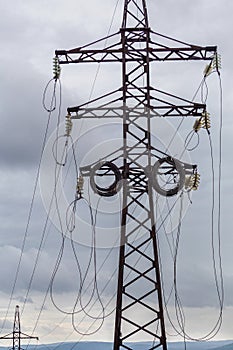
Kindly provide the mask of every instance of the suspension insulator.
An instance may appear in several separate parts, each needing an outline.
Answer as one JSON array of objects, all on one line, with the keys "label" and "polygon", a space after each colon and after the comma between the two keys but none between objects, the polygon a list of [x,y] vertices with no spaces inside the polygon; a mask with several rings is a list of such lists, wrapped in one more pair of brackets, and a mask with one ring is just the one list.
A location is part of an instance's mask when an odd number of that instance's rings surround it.
[{"label": "suspension insulator", "polygon": [[120,171],[117,166],[113,163],[108,161],[102,161],[98,163],[91,169],[90,174],[90,184],[94,192],[102,196],[108,197],[113,196],[117,194],[121,188],[122,184]]},{"label": "suspension insulator", "polygon": [[153,188],[161,195],[170,197],[175,195],[184,187],[185,181],[185,170],[181,162],[170,157],[166,157],[158,160],[155,164],[152,169],[152,174],[151,179]]},{"label": "suspension insulator", "polygon": [[72,129],[73,124],[71,118],[72,117],[68,114],[66,117],[65,128],[65,136],[68,136],[66,137],[70,136]]},{"label": "suspension insulator", "polygon": [[54,57],[53,60],[53,71],[54,79],[56,79],[56,80],[60,78],[61,70],[61,68],[59,62],[58,57]]},{"label": "suspension insulator", "polygon": [[198,190],[200,183],[200,174],[196,173],[192,175],[191,178],[191,190],[196,190],[194,191]]},{"label": "suspension insulator", "polygon": [[201,122],[202,128],[209,130],[211,126],[210,115],[209,113],[205,111],[202,115]]},{"label": "suspension insulator", "polygon": [[221,65],[221,55],[217,53],[216,53],[213,58],[210,64],[209,64],[205,67],[204,72],[203,71],[205,77],[209,76],[213,71],[217,71],[217,72],[222,68]]},{"label": "suspension insulator", "polygon": [[222,68],[221,55],[217,53],[216,53],[214,57],[212,62],[213,68],[214,69],[216,69],[218,71]]},{"label": "suspension insulator", "polygon": [[83,176],[79,176],[77,180],[76,192],[78,196],[82,196],[83,192],[84,182],[84,180]]}]

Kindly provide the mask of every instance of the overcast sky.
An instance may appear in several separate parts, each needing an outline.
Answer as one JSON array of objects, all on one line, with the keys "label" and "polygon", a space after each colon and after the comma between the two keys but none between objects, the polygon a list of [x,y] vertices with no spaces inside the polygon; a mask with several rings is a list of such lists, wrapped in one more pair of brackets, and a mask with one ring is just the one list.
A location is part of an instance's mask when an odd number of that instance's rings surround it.
[{"label": "overcast sky", "polygon": [[[49,295],[45,298],[48,286],[61,244],[61,236],[53,223],[59,220],[51,215],[43,238],[46,213],[42,200],[47,203],[53,192],[52,183],[54,179],[54,162],[51,151],[52,141],[48,142],[42,165],[42,185],[37,191],[18,276],[12,297],[11,296],[25,232],[48,114],[42,107],[43,88],[52,77],[52,60],[55,49],[68,49],[80,46],[107,35],[117,1],[77,0],[17,0],[13,1],[0,0],[0,11],[1,15],[0,32],[1,49],[0,54],[0,94],[1,98],[0,109],[1,117],[0,140],[0,215],[1,219],[0,244],[0,321],[3,326],[2,335],[12,330],[15,305],[19,304],[23,313],[21,317],[22,331],[30,335],[38,321],[34,334],[40,337],[40,343],[76,340],[102,340],[111,341],[113,336],[113,317],[107,318],[101,330],[91,337],[82,337],[73,330],[70,317],[59,312],[53,305]],[[217,45],[222,58],[223,108],[222,213],[221,239],[222,247],[222,260],[225,284],[225,299],[223,325],[215,339],[231,339],[233,318],[233,282],[232,259],[233,244],[232,229],[232,137],[233,131],[232,112],[232,40],[233,26],[232,22],[233,4],[230,0],[198,0],[194,1],[176,0],[147,0],[150,26],[156,31],[190,43],[206,46]],[[187,330],[192,337],[201,337],[210,331],[218,317],[218,307],[211,255],[211,171],[210,154],[207,135],[202,131],[200,146],[190,156],[192,160],[200,165],[202,183],[199,190],[194,195],[183,222],[178,261],[178,278],[180,295],[185,309]],[[155,64],[152,71],[154,87],[163,89],[191,100],[200,81],[206,64],[202,62],[194,65],[184,64]],[[62,66],[62,101],[61,122],[65,116],[67,107],[81,104],[88,100],[98,67],[83,65],[78,66]],[[65,247],[63,258],[54,285],[55,302],[64,310],[71,311],[77,295],[79,277],[77,263],[68,240]],[[107,148],[112,138],[106,124],[104,130],[94,123],[85,125],[80,139],[81,159],[86,152],[91,160],[96,149]],[[103,300],[108,303],[107,314],[114,308],[115,298],[111,301],[116,285],[117,273],[113,274],[117,265],[117,248],[112,250],[103,270],[99,275],[100,289],[109,281],[108,285],[103,294]],[[218,161],[218,143],[220,110],[219,83],[216,75],[209,78],[209,110],[214,119],[211,132],[214,146],[216,173]],[[100,67],[92,97],[119,87],[121,73],[111,65],[105,68]],[[166,259],[169,253],[165,235],[161,232],[160,239],[165,287],[169,295],[169,279],[173,275],[171,258]],[[76,236],[76,251],[84,269],[88,262],[90,233]],[[121,25],[123,0],[119,0],[111,30],[115,33]],[[110,241],[99,252],[99,266],[109,252]],[[40,248],[39,259],[29,293],[27,292],[36,257]],[[58,116],[54,112],[49,130],[52,139]],[[67,184],[63,191],[68,203],[73,194]],[[82,321],[81,330],[85,332],[91,325],[90,318]],[[75,186],[75,173],[72,167],[67,180]],[[88,220],[87,208],[81,207],[80,211],[83,221]],[[105,221],[106,229],[113,218],[110,210]],[[171,325],[167,322],[168,335],[174,334]],[[105,214],[109,206],[104,203],[101,216]],[[96,316],[100,307],[97,302],[93,311]],[[115,213],[119,212],[119,205],[113,201]],[[63,216],[66,209],[64,202],[60,208]],[[171,336],[167,336],[170,341],[181,339]],[[4,319],[11,299],[8,317]],[[114,143],[119,144],[117,132]],[[90,331],[99,327],[97,322]],[[162,135],[155,135],[162,142]],[[190,129],[190,122],[187,126],[187,134]],[[98,233],[106,238],[99,228]],[[25,296],[28,300],[24,308]],[[113,225],[119,224],[117,218]],[[106,144],[102,145],[103,136]],[[170,312],[174,317],[171,305]],[[87,128],[95,128],[88,132]]]}]

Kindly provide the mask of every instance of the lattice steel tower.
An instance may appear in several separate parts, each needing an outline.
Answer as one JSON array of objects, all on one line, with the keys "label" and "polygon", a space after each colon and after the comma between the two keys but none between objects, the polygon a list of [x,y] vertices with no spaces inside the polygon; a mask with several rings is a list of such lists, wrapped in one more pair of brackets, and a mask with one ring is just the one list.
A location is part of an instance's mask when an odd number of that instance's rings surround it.
[{"label": "lattice steel tower", "polygon": [[[68,108],[68,116],[73,119],[90,118],[121,118],[123,122],[123,133],[122,156],[117,158],[112,155],[108,161],[104,160],[81,169],[84,176],[90,176],[91,185],[94,191],[102,196],[114,196],[119,191],[123,191],[123,199],[121,217],[121,242],[119,256],[119,269],[117,299],[115,322],[114,350],[125,349],[133,349],[133,345],[128,343],[138,340],[145,340],[150,341],[151,345],[148,349],[161,348],[167,350],[163,308],[163,303],[154,210],[154,190],[163,196],[175,196],[183,187],[186,174],[195,175],[196,166],[185,163],[156,148],[152,144],[151,133],[151,120],[156,117],[180,117],[197,116],[201,118],[205,115],[206,108],[204,104],[191,102],[152,87],[150,81],[150,66],[153,61],[213,60],[217,50],[215,46],[205,47],[191,45],[162,35],[154,32],[149,28],[146,0],[125,0],[122,26],[119,32],[106,38],[111,42],[104,50],[97,47],[107,40],[104,38],[88,45],[70,50],[56,50],[56,56],[60,64],[82,63],[119,62],[122,67],[122,86],[116,90],[80,106]],[[96,180],[99,176],[112,176],[113,182],[107,187],[101,187]],[[159,180],[161,174],[172,177],[172,186],[170,181],[169,187],[163,187]]]},{"label": "lattice steel tower", "polygon": [[34,339],[38,340],[39,338],[38,337],[30,336],[22,332],[21,331],[20,316],[19,311],[19,307],[20,306],[16,305],[15,312],[13,328],[13,332],[9,334],[5,335],[1,337],[0,338],[1,339],[5,340],[9,339],[13,340],[13,344],[12,349],[15,350],[21,350],[21,340],[23,339],[25,340]]}]

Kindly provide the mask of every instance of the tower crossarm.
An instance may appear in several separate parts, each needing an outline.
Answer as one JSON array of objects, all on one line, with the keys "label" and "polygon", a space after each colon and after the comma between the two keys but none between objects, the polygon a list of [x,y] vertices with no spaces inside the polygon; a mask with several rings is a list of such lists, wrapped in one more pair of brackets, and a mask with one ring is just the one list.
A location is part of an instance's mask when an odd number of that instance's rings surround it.
[{"label": "tower crossarm", "polygon": [[[205,104],[194,103],[189,105],[177,105],[167,104],[156,106],[150,108],[150,118],[157,117],[201,117],[207,108]],[[123,107],[115,108],[110,106],[106,107],[90,108],[74,107],[68,108],[68,112],[71,116],[72,119],[81,119],[85,118],[90,119],[108,119],[106,118],[114,119],[123,118]],[[140,117],[141,118],[148,118],[148,114],[144,108],[134,107],[136,108],[131,108],[130,114],[130,118],[136,119]]]},{"label": "tower crossarm", "polygon": [[213,55],[217,52],[217,47],[215,46],[199,47],[201,46],[192,46],[190,47],[186,47],[182,48],[182,47],[160,48],[155,48],[151,47],[149,48],[150,56],[150,60],[153,61],[164,61],[197,60],[211,60],[213,59]]},{"label": "tower crossarm", "polygon": [[[126,62],[137,62],[141,60],[143,61],[146,55],[146,49],[138,47],[136,51],[134,46],[128,45],[128,48],[122,46],[121,39],[115,43],[102,48],[95,47],[96,45],[102,42],[103,45],[115,35],[112,35],[85,46],[67,50],[56,50],[55,54],[58,58],[60,64],[85,63],[118,62],[123,62],[123,51],[127,55]],[[217,51],[217,46],[202,46],[186,44],[174,39],[169,39],[171,42],[171,46],[163,43],[150,41],[148,48],[147,47],[150,62],[155,61],[162,61],[207,60],[212,60]],[[127,35],[131,36],[131,42],[133,43],[137,42],[142,43],[145,37],[145,33],[149,30],[149,34],[151,34],[150,30],[146,28],[138,29],[129,28],[127,29],[121,29],[121,33],[124,31]],[[174,42],[183,45],[174,46]],[[163,38],[165,36],[159,35]]]}]

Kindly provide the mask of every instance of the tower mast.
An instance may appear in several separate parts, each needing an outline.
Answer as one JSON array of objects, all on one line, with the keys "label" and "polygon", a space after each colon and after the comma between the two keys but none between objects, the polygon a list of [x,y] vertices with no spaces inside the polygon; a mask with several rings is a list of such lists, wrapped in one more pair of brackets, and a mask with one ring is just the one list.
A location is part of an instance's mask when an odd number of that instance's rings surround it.
[{"label": "tower mast", "polygon": [[[159,150],[152,145],[151,134],[151,120],[155,117],[201,117],[206,110],[205,104],[192,102],[167,93],[152,87],[150,81],[150,66],[153,61],[170,61],[213,60],[217,50],[216,46],[203,47],[182,42],[154,32],[149,28],[146,0],[124,0],[124,9],[122,25],[119,32],[108,37],[112,42],[116,37],[116,41],[103,49],[97,49],[98,44],[106,43],[106,38],[100,39],[91,44],[69,50],[56,50],[56,56],[60,64],[115,62],[120,62],[122,70],[122,86],[116,90],[87,103],[77,106],[68,108],[68,113],[71,119],[94,118],[122,118],[123,132],[121,165],[117,167],[115,158],[106,162],[106,157],[100,162],[81,169],[83,176],[90,176],[90,182],[94,191],[102,196],[113,196],[122,189],[123,197],[121,215],[121,222],[118,281],[114,337],[114,350],[127,349],[132,350],[134,342],[146,340],[151,344],[148,349],[158,349],[167,350],[160,269],[154,208],[154,190],[165,196],[174,196],[183,188],[185,174],[195,172],[195,166],[184,163]],[[164,164],[169,168],[169,174],[174,180],[174,187],[168,190],[160,188],[155,180],[159,167]],[[102,188],[94,184],[94,177],[108,175],[111,170],[116,178],[110,188]]]},{"label": "tower mast", "polygon": [[[150,34],[147,10],[145,0],[136,2],[126,0],[124,8],[123,21],[121,30],[122,56],[123,102],[125,108],[123,118],[123,155],[124,167],[123,177],[124,181],[123,192],[123,204],[121,220],[121,239],[119,259],[119,269],[117,299],[115,323],[114,350],[124,348],[124,343],[142,339],[148,339],[164,350],[167,350],[164,320],[161,284],[155,223],[153,194],[151,185],[147,178],[139,178],[144,168],[152,167],[151,140],[150,95],[150,65],[149,52]],[[141,49],[142,53],[134,63],[130,61],[130,51],[136,52]],[[135,207],[139,207],[143,213],[141,222],[134,214]],[[142,118],[140,114],[136,118],[134,108],[144,108],[144,114]],[[133,264],[130,260],[134,260],[134,256],[137,259],[144,258],[144,263]],[[146,117],[146,127],[142,125],[141,119]],[[136,289],[140,286],[146,285],[147,287],[141,291]],[[131,101],[131,111],[127,108],[129,100]],[[143,320],[146,314],[151,315]],[[131,224],[127,225],[130,219]]]}]

